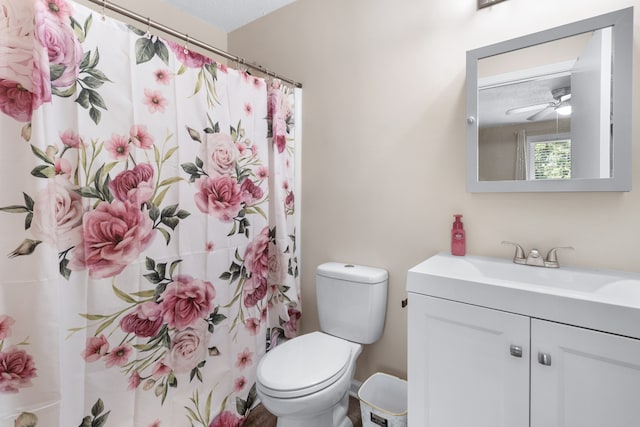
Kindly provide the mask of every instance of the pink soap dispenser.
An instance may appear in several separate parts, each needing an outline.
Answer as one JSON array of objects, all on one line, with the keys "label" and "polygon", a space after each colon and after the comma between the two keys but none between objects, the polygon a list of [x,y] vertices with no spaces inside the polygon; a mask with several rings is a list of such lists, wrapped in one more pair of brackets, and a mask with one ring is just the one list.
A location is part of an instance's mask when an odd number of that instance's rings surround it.
[{"label": "pink soap dispenser", "polygon": [[454,215],[455,219],[451,233],[451,251],[452,255],[459,256],[464,256],[466,252],[466,242],[465,231],[461,219],[463,215],[459,214]]}]

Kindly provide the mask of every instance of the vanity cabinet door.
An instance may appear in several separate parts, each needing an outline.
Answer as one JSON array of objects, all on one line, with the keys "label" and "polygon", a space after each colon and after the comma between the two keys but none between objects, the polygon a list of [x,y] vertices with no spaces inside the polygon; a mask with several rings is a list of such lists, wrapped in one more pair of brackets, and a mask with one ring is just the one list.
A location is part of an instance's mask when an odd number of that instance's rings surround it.
[{"label": "vanity cabinet door", "polygon": [[640,425],[640,340],[539,320],[531,319],[531,427],[636,427]]},{"label": "vanity cabinet door", "polygon": [[529,343],[530,321],[528,317],[422,295],[410,293],[408,315],[408,422],[411,427],[527,427],[529,423]]}]

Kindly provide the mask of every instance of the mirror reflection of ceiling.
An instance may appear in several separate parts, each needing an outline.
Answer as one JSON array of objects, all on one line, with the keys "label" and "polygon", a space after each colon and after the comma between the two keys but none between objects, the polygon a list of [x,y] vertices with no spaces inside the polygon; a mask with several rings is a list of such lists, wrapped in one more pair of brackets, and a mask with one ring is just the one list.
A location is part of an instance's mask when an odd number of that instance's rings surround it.
[{"label": "mirror reflection of ceiling", "polygon": [[296,0],[166,0],[169,4],[206,22],[228,33],[234,30],[295,1]]},{"label": "mirror reflection of ceiling", "polygon": [[[560,88],[571,88],[570,75],[541,78],[508,85],[499,86],[479,91],[478,101],[481,106],[479,120],[480,128],[522,123],[539,109],[526,110],[516,114],[506,114],[507,110],[531,106],[538,106],[554,102],[553,91]],[[556,119],[554,115],[545,117],[547,119]]]},{"label": "mirror reflection of ceiling", "polygon": [[[481,59],[478,64],[478,82],[479,124],[481,128],[494,126],[526,123],[528,117],[535,113],[535,109],[515,114],[505,114],[509,110],[524,107],[554,103],[553,91],[562,88],[570,88],[571,84],[570,70],[592,34],[590,32],[491,57]],[[549,75],[539,70],[549,68]],[[545,119],[555,119],[555,115],[548,115]]]}]

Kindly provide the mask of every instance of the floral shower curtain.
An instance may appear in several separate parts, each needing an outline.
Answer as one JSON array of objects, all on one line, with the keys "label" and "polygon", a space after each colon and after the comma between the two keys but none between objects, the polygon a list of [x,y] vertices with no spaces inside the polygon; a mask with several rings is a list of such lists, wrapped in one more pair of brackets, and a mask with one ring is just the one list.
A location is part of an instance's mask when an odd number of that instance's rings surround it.
[{"label": "floral shower curtain", "polygon": [[276,81],[270,82],[227,67],[184,47],[123,24],[68,0],[0,0],[0,254],[0,317],[0,427],[111,427],[240,426],[255,401],[256,364],[269,347],[295,335],[300,314],[295,194],[295,135],[293,122],[296,93]]}]

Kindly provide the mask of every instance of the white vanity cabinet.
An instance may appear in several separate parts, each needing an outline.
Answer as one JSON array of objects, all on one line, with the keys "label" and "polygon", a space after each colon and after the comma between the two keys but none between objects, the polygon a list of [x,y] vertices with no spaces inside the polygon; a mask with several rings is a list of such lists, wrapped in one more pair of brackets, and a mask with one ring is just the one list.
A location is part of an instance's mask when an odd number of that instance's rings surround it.
[{"label": "white vanity cabinet", "polygon": [[[517,315],[437,298],[410,293],[408,311],[408,426],[435,427],[528,427],[529,397],[529,318]],[[518,346],[522,352],[521,358],[510,356],[510,345]]]},{"label": "white vanity cabinet", "polygon": [[[640,340],[536,319],[531,319],[531,427],[635,427],[640,426]],[[542,364],[543,355],[548,355],[550,365]]]},{"label": "white vanity cabinet", "polygon": [[640,427],[640,340],[472,304],[416,293],[410,291],[408,313],[408,423],[412,427]]}]

